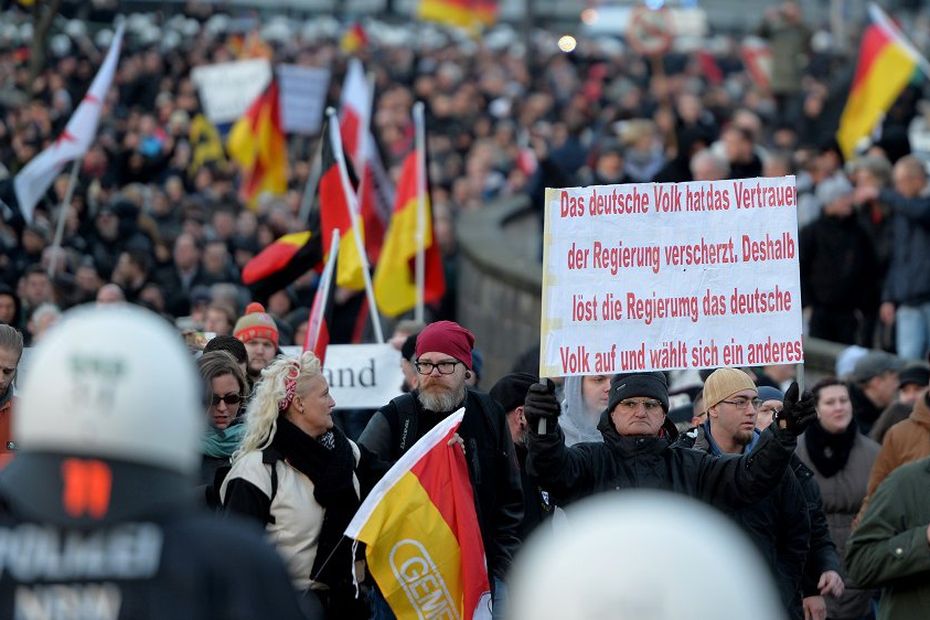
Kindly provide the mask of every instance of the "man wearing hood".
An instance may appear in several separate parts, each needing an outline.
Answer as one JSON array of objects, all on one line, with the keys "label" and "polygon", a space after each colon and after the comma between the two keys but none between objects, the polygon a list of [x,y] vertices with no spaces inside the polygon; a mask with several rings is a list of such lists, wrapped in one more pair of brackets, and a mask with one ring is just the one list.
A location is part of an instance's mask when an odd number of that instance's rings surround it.
[{"label": "man wearing hood", "polygon": [[678,433],[666,417],[669,407],[668,386],[663,373],[618,374],[612,381],[608,406],[598,426],[604,438],[603,443],[583,443],[567,449],[557,419],[561,409],[550,387],[534,384],[528,393],[524,410],[529,426],[527,437],[529,450],[528,469],[553,494],[560,505],[606,490],[630,488],[652,488],[680,492],[728,509],[738,508],[762,499],[772,491],[784,474],[796,446],[796,438],[816,416],[812,398],[799,399],[797,385],[791,386],[778,422],[762,434],[754,451],[736,458],[717,458],[708,454],[673,446]]}]

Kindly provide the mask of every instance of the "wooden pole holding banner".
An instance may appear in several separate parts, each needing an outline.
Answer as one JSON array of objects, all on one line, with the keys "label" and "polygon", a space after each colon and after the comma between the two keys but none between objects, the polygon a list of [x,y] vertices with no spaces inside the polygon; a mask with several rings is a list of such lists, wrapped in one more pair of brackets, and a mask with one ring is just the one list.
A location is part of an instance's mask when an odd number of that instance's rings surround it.
[{"label": "wooden pole holding banner", "polygon": [[338,119],[334,108],[327,108],[327,114],[329,138],[333,149],[345,197],[356,246],[362,266],[366,295],[371,315],[372,324],[376,340],[379,344],[384,342],[379,313],[376,305],[367,255],[361,235],[360,229],[357,198],[350,182],[340,135]]},{"label": "wooden pole holding banner", "polygon": [[307,181],[302,199],[298,217],[300,222],[306,224],[309,220],[314,197],[322,174],[322,148],[323,142],[328,136],[324,134],[319,141],[315,149]]},{"label": "wooden pole holding banner", "polygon": [[83,157],[79,157],[73,162],[66,191],[60,206],[56,229],[52,247],[51,258],[48,268],[48,274],[49,278],[54,278],[58,269],[59,255],[63,241],[64,228],[68,210],[70,206],[76,186],[78,176],[80,167]]},{"label": "wooden pole holding banner", "polygon": [[425,312],[424,304],[425,290],[425,253],[426,197],[427,187],[426,178],[426,148],[424,104],[420,100],[413,105],[413,118],[414,122],[417,176],[417,211],[415,241],[416,245],[415,268],[416,297],[415,316],[416,321],[423,323]]}]

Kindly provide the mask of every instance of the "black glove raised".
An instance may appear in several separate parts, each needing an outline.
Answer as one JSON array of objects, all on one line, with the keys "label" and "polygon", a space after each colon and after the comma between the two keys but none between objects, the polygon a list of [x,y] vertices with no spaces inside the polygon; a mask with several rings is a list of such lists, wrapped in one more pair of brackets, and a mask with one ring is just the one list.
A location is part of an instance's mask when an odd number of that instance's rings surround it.
[{"label": "black glove raised", "polygon": [[786,430],[795,436],[802,434],[809,424],[816,419],[816,401],[810,391],[801,396],[797,382],[793,382],[786,392],[782,410],[778,414],[775,421],[779,429]]},{"label": "black glove raised", "polygon": [[526,396],[524,406],[524,415],[530,428],[537,432],[540,420],[546,420],[546,428],[551,429],[555,427],[556,421],[562,411],[554,393],[554,385],[550,379],[545,383],[537,383],[530,386]]}]

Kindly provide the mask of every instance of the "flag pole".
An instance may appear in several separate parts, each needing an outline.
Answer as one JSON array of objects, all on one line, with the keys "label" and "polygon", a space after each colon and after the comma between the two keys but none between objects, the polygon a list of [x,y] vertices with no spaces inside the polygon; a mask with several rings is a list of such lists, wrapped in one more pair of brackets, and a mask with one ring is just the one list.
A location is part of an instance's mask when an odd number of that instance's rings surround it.
[{"label": "flag pole", "polygon": [[300,222],[305,223],[309,221],[310,214],[312,207],[313,201],[322,173],[322,144],[327,137],[324,133],[319,141],[315,149],[304,193],[302,199],[298,217]]},{"label": "flag pole", "polygon": [[58,220],[56,225],[56,229],[52,247],[50,263],[48,269],[48,277],[53,279],[57,271],[59,260],[59,252],[63,242],[63,238],[66,216],[72,200],[76,185],[80,167],[83,157],[79,157],[74,160],[69,178],[69,182],[59,210]]},{"label": "flag pole", "polygon": [[413,116],[415,132],[415,138],[417,181],[417,209],[415,242],[416,246],[415,269],[416,296],[415,321],[424,322],[425,260],[425,228],[426,192],[425,131],[424,104],[418,100],[413,107]]},{"label": "flag pole", "polygon": [[[331,280],[337,276],[334,272],[340,243],[340,233],[339,229],[333,229],[329,257],[319,280],[319,286],[324,286],[327,288],[322,291],[322,297],[320,300],[318,311],[325,314]],[[321,331],[324,318],[320,315],[314,316],[313,310],[318,308],[311,308],[311,313],[308,318],[308,322],[312,322],[316,318],[316,325],[308,324],[308,335],[305,343],[304,350],[314,350],[318,342]]]},{"label": "flag pole", "polygon": [[381,326],[380,317],[376,304],[372,284],[369,264],[359,225],[357,197],[351,186],[345,162],[345,157],[340,136],[338,119],[334,109],[327,108],[328,130],[345,196],[356,246],[362,266],[362,270],[367,300],[369,305],[374,333],[377,343],[381,344],[385,342]]}]

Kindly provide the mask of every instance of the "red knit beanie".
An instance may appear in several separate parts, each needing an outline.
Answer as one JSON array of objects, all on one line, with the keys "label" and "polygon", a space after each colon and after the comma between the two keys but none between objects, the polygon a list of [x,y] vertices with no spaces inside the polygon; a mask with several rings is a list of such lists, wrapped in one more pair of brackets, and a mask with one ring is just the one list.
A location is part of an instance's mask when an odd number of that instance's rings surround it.
[{"label": "red knit beanie", "polygon": [[472,367],[472,351],[475,340],[474,334],[453,321],[439,321],[428,325],[417,335],[416,348],[416,355],[418,359],[423,353],[432,352],[444,353],[462,362],[470,371]]},{"label": "red knit beanie", "polygon": [[264,338],[270,340],[277,348],[279,338],[277,326],[271,316],[265,312],[265,308],[260,303],[254,302],[246,306],[245,313],[236,323],[233,334],[236,338],[245,343],[255,338]]}]

